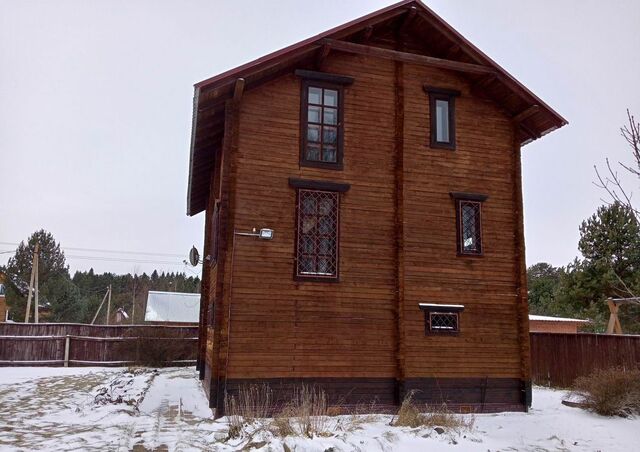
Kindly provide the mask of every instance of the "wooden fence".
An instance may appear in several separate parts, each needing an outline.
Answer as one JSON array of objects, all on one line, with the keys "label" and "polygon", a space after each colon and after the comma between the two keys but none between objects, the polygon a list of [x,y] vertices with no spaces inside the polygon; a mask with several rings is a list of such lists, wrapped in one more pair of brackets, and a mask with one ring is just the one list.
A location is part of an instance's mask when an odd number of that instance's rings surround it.
[{"label": "wooden fence", "polygon": [[632,369],[640,367],[640,335],[619,335],[589,334],[531,333],[531,363],[533,383],[547,386],[570,387],[577,377],[587,375],[597,369],[604,369],[612,367],[618,367]]},{"label": "wooden fence", "polygon": [[0,323],[0,366],[121,366],[140,363],[175,365],[194,365],[197,355],[198,327],[151,326],[147,325],[115,326],[75,324],[34,324]]}]

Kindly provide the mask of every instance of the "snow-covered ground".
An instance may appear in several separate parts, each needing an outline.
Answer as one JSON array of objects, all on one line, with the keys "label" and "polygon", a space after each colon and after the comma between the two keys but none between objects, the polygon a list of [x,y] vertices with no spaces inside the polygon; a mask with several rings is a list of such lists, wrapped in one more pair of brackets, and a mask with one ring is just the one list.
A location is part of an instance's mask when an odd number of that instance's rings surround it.
[{"label": "snow-covered ground", "polygon": [[605,418],[561,405],[565,392],[539,388],[534,388],[534,406],[530,413],[512,413],[475,415],[472,430],[436,432],[432,429],[414,429],[389,426],[391,416],[381,416],[357,418],[346,416],[331,418],[331,434],[312,439],[300,437],[276,438],[264,428],[240,439],[227,440],[227,423],[223,420],[213,421],[208,404],[193,368],[173,368],[154,370],[99,368],[0,368],[0,450],[73,450],[82,451],[99,450],[136,451],[159,450],[197,450],[322,451],[465,451],[627,451],[640,450],[640,419]]}]

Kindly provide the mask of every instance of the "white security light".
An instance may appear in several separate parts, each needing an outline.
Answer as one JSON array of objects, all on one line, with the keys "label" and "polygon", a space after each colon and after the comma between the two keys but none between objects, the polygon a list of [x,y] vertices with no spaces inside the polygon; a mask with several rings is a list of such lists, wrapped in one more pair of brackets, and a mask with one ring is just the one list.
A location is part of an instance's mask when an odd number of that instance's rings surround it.
[{"label": "white security light", "polygon": [[260,229],[259,236],[260,239],[265,240],[273,240],[274,230],[265,228],[262,229]]}]

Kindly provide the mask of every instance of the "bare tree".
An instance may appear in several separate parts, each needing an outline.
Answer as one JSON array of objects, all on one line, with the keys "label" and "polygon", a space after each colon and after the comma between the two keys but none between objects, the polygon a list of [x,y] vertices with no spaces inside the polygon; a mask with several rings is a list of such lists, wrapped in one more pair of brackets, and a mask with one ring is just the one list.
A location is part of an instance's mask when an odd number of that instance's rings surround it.
[{"label": "bare tree", "polygon": [[619,168],[632,175],[640,180],[640,122],[636,122],[635,117],[627,109],[628,123],[620,129],[621,134],[631,149],[633,159],[633,163],[629,164],[618,161],[616,165],[612,165],[607,157],[606,163],[607,171],[602,175],[595,164],[594,167],[598,180],[595,185],[606,191],[613,202],[620,202],[630,207],[637,220],[640,220],[640,211],[632,206],[632,192],[624,188],[622,180],[618,172]]}]

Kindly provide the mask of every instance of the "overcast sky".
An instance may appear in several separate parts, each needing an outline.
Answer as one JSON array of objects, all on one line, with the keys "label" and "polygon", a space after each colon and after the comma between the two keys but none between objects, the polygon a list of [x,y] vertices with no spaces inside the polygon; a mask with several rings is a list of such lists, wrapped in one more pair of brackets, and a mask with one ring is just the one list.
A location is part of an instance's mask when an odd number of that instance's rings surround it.
[{"label": "overcast sky", "polygon": [[[0,253],[41,227],[53,233],[64,247],[71,270],[93,268],[97,271],[193,271],[180,263],[193,244],[202,249],[204,214],[191,218],[185,216],[193,83],[393,3],[381,0],[164,1],[54,1],[0,0]],[[563,266],[577,255],[578,224],[595,211],[603,194],[593,185],[595,164],[602,165],[606,156],[618,161],[628,155],[618,129],[626,121],[626,107],[640,115],[640,1],[636,0],[482,0],[428,0],[426,4],[570,121],[569,126],[523,148],[525,226],[528,264],[544,261]],[[11,254],[0,254],[0,264],[4,264]]]}]

